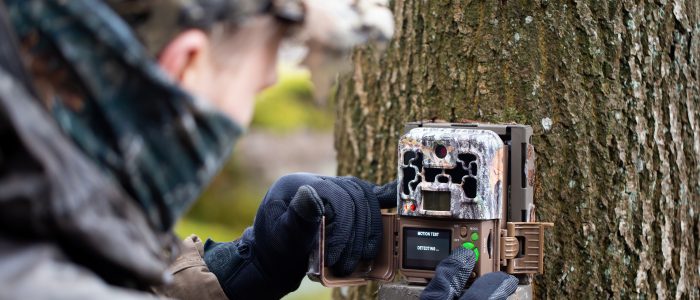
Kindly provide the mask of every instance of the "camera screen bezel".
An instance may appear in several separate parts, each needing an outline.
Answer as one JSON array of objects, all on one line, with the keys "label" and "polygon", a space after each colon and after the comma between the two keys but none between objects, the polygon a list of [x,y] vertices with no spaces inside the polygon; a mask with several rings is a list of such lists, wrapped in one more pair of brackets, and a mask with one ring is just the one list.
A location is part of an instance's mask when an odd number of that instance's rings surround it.
[{"label": "camera screen bezel", "polygon": [[[407,226],[402,228],[402,259],[401,263],[403,267],[407,269],[422,270],[434,270],[441,260],[450,255],[452,251],[452,241],[453,229],[443,228],[437,228],[415,227]],[[433,231],[444,233],[448,234],[446,240],[448,243],[448,253],[442,258],[436,260],[434,266],[421,266],[413,265],[409,264],[408,260],[409,260],[407,253],[408,249],[407,245],[408,241],[408,236],[407,231],[410,230]]]}]

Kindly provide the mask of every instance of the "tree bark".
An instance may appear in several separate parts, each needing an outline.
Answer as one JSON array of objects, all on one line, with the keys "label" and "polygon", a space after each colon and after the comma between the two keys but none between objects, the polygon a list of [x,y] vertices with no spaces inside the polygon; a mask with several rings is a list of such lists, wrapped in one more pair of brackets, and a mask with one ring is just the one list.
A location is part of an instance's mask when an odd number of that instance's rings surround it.
[{"label": "tree bark", "polygon": [[[619,1],[580,0],[576,1],[451,1],[395,0],[392,4],[396,19],[395,39],[383,54],[371,48],[357,49],[353,56],[355,72],[341,81],[337,95],[338,119],[335,131],[340,175],[353,175],[383,183],[396,178],[397,142],[406,121],[437,119],[455,122],[468,119],[490,122],[514,122],[532,125],[536,133],[533,139],[538,158],[535,198],[539,220],[554,221],[556,226],[547,237],[545,274],[537,278],[536,297],[563,298],[575,295],[593,298],[700,298],[700,2],[695,0]],[[334,292],[335,299],[374,298],[374,286]]]}]

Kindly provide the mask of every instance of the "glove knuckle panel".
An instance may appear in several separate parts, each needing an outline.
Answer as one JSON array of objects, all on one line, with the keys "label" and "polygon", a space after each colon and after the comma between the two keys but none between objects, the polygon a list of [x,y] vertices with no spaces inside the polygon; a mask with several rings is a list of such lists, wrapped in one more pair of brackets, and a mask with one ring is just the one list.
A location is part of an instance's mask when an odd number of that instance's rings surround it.
[{"label": "glove knuckle panel", "polygon": [[291,200],[296,193],[299,188],[304,185],[308,185],[314,182],[321,181],[318,177],[312,174],[306,173],[293,173],[291,174],[285,175],[277,179],[270,188],[268,194],[265,198],[282,199]]},{"label": "glove knuckle panel", "polygon": [[345,264],[346,273],[349,274],[356,267],[360,260],[362,258],[366,256],[366,245],[372,228],[370,211],[365,194],[357,185],[350,183],[350,185],[354,185],[356,189],[351,192],[355,193],[351,196],[355,202],[356,211],[355,218],[354,240],[352,244],[351,251]]},{"label": "glove knuckle panel", "polygon": [[[329,178],[325,178],[311,184],[325,203],[331,207],[333,218],[332,222],[326,221],[326,231],[327,241],[333,241],[334,246],[327,250],[326,255],[326,262],[330,265],[336,265],[342,256],[343,252],[347,251],[349,245],[347,242],[353,239],[351,237],[355,223],[355,218],[356,210],[354,201],[348,193],[339,185]],[[336,245],[335,241],[338,241]]]},{"label": "glove knuckle panel", "polygon": [[368,199],[370,214],[370,222],[371,220],[370,230],[365,247],[363,259],[370,260],[376,257],[378,250],[380,244],[382,240],[383,230],[382,224],[381,213],[379,206],[376,199]]}]

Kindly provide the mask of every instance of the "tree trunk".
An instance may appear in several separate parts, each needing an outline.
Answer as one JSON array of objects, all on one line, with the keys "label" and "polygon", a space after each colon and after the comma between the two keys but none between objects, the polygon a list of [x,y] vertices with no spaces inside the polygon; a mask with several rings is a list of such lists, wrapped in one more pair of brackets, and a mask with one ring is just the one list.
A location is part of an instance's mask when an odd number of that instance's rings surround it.
[{"label": "tree trunk", "polygon": [[[358,49],[354,54],[354,73],[342,80],[337,94],[338,110],[336,141],[340,175],[353,175],[382,183],[396,178],[397,142],[406,121],[433,119],[456,121],[468,119],[490,122],[514,122],[532,125],[536,133],[532,140],[538,154],[535,199],[539,219],[555,222],[555,227],[547,237],[545,274],[536,282],[536,297],[561,298],[577,295],[593,298],[700,298],[700,25],[700,2],[696,0],[618,1],[581,0],[577,1],[456,1],[394,0],[392,5],[396,18],[396,38],[381,56],[373,48]],[[373,298],[375,287],[334,291],[336,299]]]}]

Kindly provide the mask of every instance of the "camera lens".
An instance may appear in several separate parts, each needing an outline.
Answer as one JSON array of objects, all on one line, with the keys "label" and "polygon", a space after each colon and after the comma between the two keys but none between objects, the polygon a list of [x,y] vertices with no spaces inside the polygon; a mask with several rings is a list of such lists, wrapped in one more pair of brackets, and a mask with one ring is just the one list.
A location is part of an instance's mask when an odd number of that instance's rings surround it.
[{"label": "camera lens", "polygon": [[437,145],[434,150],[436,155],[438,158],[442,158],[446,157],[447,153],[447,150],[445,146],[443,145]]}]

